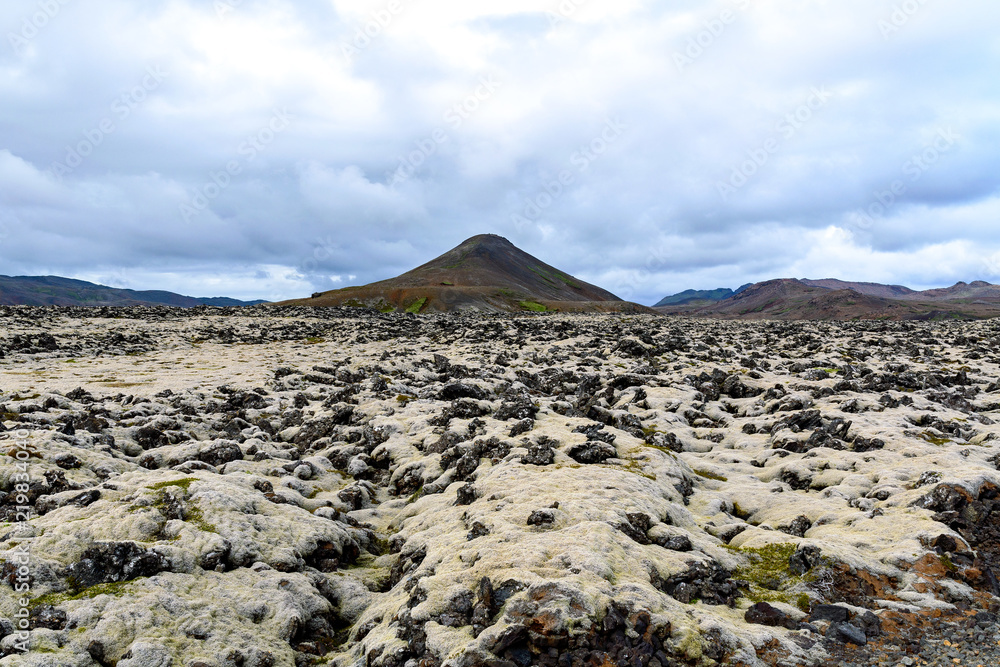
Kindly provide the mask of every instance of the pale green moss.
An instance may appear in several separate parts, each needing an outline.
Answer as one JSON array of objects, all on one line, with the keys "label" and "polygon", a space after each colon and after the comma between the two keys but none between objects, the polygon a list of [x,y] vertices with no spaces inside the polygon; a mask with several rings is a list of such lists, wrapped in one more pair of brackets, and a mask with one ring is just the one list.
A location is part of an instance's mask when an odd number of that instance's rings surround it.
[{"label": "pale green moss", "polygon": [[779,602],[794,605],[800,609],[808,611],[810,599],[808,593],[790,590],[815,579],[815,575],[811,572],[799,577],[790,570],[789,558],[797,551],[797,545],[793,543],[779,543],[758,547],[735,547],[724,545],[727,549],[744,556],[750,561],[747,565],[738,567],[733,578],[747,582],[748,586],[743,591],[746,598],[754,602]]},{"label": "pale green moss", "polygon": [[725,482],[729,481],[727,477],[705,470],[693,469],[693,472],[701,477],[717,481]]},{"label": "pale green moss", "polygon": [[48,593],[32,600],[32,608],[46,605],[57,606],[65,602],[92,598],[102,595],[109,595],[115,597],[121,597],[127,594],[132,584],[145,578],[144,577],[125,582],[115,582],[99,584],[71,593]]},{"label": "pale green moss", "polygon": [[156,483],[145,488],[156,490],[160,490],[168,487],[175,486],[180,488],[187,492],[189,489],[192,483],[199,480],[196,478],[182,478],[184,479],[173,480]]}]

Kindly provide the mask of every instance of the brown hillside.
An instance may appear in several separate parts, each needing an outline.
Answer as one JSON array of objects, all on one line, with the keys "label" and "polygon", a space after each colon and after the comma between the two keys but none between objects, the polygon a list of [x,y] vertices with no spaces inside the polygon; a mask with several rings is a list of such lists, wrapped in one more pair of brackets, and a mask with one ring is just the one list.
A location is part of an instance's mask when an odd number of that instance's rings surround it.
[{"label": "brown hillside", "polygon": [[[926,298],[927,292],[913,292],[894,299],[866,294],[854,289],[835,289],[814,283],[829,283],[841,281],[804,281],[793,279],[778,279],[755,284],[735,296],[698,309],[662,307],[654,309],[661,313],[725,319],[826,320],[882,319],[899,320],[954,319],[980,319],[1000,316],[1000,301],[990,303],[984,300],[993,286],[983,283],[970,290],[981,297],[975,301],[967,296],[969,290],[952,288],[930,291],[938,293]],[[947,298],[956,293],[966,298]]]},{"label": "brown hillside", "polygon": [[623,301],[608,291],[580,280],[520,250],[503,237],[487,234],[472,237],[453,249],[430,261],[397,277],[365,285],[319,293],[310,298],[283,302],[279,305],[338,306],[362,306],[381,310],[417,312],[471,309],[502,312],[555,310],[581,312],[653,312],[646,307]]}]

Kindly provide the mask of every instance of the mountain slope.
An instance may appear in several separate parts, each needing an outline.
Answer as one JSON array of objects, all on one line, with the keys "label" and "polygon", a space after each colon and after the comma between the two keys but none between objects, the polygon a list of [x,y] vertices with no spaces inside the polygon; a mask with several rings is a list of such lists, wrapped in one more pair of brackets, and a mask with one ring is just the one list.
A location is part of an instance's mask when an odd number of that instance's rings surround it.
[{"label": "mountain slope", "polygon": [[[1000,287],[979,283],[963,287],[964,282],[952,288],[919,292],[896,286],[882,286],[869,283],[847,283],[832,280],[814,281],[791,279],[779,279],[754,284],[741,293],[722,301],[694,309],[679,307],[662,307],[655,310],[664,314],[677,314],[726,319],[827,320],[880,319],[901,320],[944,319],[979,319],[1000,316],[1000,300],[989,301],[994,288],[1000,293]],[[862,285],[866,292],[854,288],[834,289],[838,285]],[[877,294],[899,294],[894,299]]]},{"label": "mountain slope", "polygon": [[730,297],[734,294],[733,290],[728,288],[721,288],[713,290],[697,290],[689,289],[673,295],[665,297],[653,307],[657,307],[671,305],[685,305],[694,302],[703,302],[720,301]]},{"label": "mountain slope", "polygon": [[713,290],[697,290],[689,289],[679,293],[665,297],[652,307],[675,306],[694,306],[692,305],[703,306],[708,305],[713,302],[721,301],[740,293],[752,285],[751,282],[740,287],[735,291],[729,288],[720,288]]},{"label": "mountain slope", "polygon": [[373,307],[384,311],[399,310],[412,312],[472,309],[491,311],[548,310],[575,311],[650,311],[644,307],[624,301],[606,290],[573,277],[520,250],[503,237],[487,234],[473,237],[438,257],[397,277],[363,286],[346,288],[315,294],[311,298],[288,301],[280,305],[336,306],[340,305]]},{"label": "mountain slope", "polygon": [[140,306],[161,305],[183,307],[192,307],[204,305],[219,306],[241,306],[265,303],[261,301],[246,302],[224,297],[190,297],[166,291],[153,290],[147,291],[114,288],[84,281],[54,276],[0,276],[0,305],[63,306]]},{"label": "mountain slope", "polygon": [[1000,303],[1000,286],[981,281],[975,281],[971,283],[959,282],[951,287],[927,290],[911,294],[907,298],[929,301],[961,301],[991,303],[995,304]]},{"label": "mountain slope", "polygon": [[806,285],[834,290],[852,290],[870,296],[894,299],[903,298],[918,293],[911,289],[900,285],[888,285],[865,282],[851,282],[834,279],[811,280],[804,279],[799,281]]}]

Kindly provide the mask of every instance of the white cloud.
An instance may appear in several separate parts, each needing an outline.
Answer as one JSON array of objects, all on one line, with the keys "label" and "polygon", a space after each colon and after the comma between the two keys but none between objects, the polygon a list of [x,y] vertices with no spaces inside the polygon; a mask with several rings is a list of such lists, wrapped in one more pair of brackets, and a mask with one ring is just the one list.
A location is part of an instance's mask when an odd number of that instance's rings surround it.
[{"label": "white cloud", "polygon": [[[0,144],[0,257],[6,272],[146,276],[160,288],[191,292],[198,284],[289,298],[337,283],[381,279],[421,263],[477,232],[499,232],[552,264],[647,303],[684,288],[733,287],[751,280],[824,271],[831,276],[930,286],[987,275],[994,253],[1000,182],[995,76],[1000,60],[991,28],[1000,10],[988,0],[928,4],[886,36],[879,27],[892,8],[865,0],[789,4],[774,0],[650,3],[636,1],[562,0],[471,3],[452,0],[400,0],[401,10],[386,20],[387,0],[245,0],[220,17],[213,4],[188,0],[106,1],[100,12],[69,2],[18,51],[0,43],[0,95],[5,102]],[[941,127],[962,137],[869,228],[851,227],[851,215],[900,178]],[[115,127],[61,182],[44,173],[107,118]],[[235,159],[241,171],[197,216],[186,222],[177,209]],[[778,143],[733,196],[720,197],[717,185],[773,138]],[[564,170],[574,179],[525,227],[512,220]],[[266,128],[275,110],[287,110],[293,121],[249,161],[240,146]],[[615,117],[628,127],[582,170],[573,159]],[[19,34],[37,2],[13,0],[0,6],[0,34]],[[440,130],[446,134],[404,180],[390,184],[400,161]],[[446,113],[475,92],[485,76],[501,85],[454,124]],[[141,85],[150,66],[167,73],[120,117],[113,105]],[[780,125],[823,86],[832,97],[788,131]],[[347,60],[343,50],[374,19],[367,44]],[[675,60],[694,40],[701,52],[681,69]],[[722,11],[733,12],[720,30]]]}]

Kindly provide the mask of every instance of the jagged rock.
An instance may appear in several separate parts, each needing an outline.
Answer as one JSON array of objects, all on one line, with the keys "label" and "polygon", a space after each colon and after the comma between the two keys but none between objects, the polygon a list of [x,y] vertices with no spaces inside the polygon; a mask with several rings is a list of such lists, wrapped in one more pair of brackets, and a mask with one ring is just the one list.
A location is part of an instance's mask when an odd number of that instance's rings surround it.
[{"label": "jagged rock", "polygon": [[42,628],[52,630],[62,630],[66,627],[67,621],[67,615],[65,611],[56,608],[50,605],[40,605],[32,609],[29,618],[32,629]]},{"label": "jagged rock", "polygon": [[134,542],[111,542],[96,545],[84,551],[79,560],[68,567],[66,571],[71,586],[77,589],[84,589],[102,583],[129,581],[138,577],[148,577],[169,569],[169,562],[161,555],[143,548]]},{"label": "jagged rock", "polygon": [[552,509],[540,509],[532,512],[527,519],[527,524],[532,525],[539,526],[551,524],[555,521],[555,515]]},{"label": "jagged rock", "polygon": [[810,620],[813,621],[823,620],[833,622],[847,622],[850,617],[850,610],[846,607],[836,605],[820,604],[812,607],[810,614]]},{"label": "jagged rock", "polygon": [[862,646],[867,645],[867,638],[863,631],[858,627],[850,623],[844,622],[833,622],[829,627],[825,636],[830,639],[844,643],[850,643]]},{"label": "jagged rock", "polygon": [[744,618],[749,623],[764,625],[774,627],[782,627],[794,630],[798,627],[798,623],[787,614],[775,608],[766,602],[759,602],[750,607],[745,613]]},{"label": "jagged rock", "polygon": [[528,465],[542,466],[551,465],[555,459],[555,451],[551,444],[546,441],[530,444],[527,453],[521,457],[521,463]]},{"label": "jagged rock", "polygon": [[654,572],[654,586],[683,603],[689,603],[698,598],[707,604],[733,606],[738,595],[738,586],[730,577],[730,573],[714,561],[693,561],[688,563],[688,571],[662,579]]},{"label": "jagged rock", "polygon": [[463,383],[455,382],[448,384],[442,388],[438,395],[439,400],[451,401],[462,398],[468,398],[477,400],[485,400],[487,397],[486,392],[474,385]]},{"label": "jagged rock", "polygon": [[513,419],[521,421],[528,419],[534,419],[538,412],[538,408],[526,397],[513,400],[505,400],[493,414],[494,418],[501,421],[507,421]]},{"label": "jagged rock", "polygon": [[473,483],[468,483],[458,489],[456,504],[459,505],[470,505],[477,499],[477,495],[475,487]]},{"label": "jagged rock", "polygon": [[812,527],[812,521],[807,517],[803,515],[800,515],[793,520],[788,526],[782,526],[777,529],[797,537],[804,537],[806,532]]},{"label": "jagged rock", "polygon": [[567,451],[568,455],[575,460],[580,463],[588,464],[601,463],[608,459],[617,457],[617,450],[613,445],[599,441],[588,441],[588,442],[571,446]]},{"label": "jagged rock", "polygon": [[531,431],[534,425],[534,419],[526,418],[516,423],[510,430],[509,437],[515,437]]},{"label": "jagged rock", "polygon": [[801,576],[821,563],[821,553],[819,548],[814,546],[805,546],[796,550],[789,558],[789,570],[794,574]]}]

